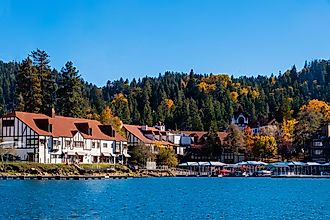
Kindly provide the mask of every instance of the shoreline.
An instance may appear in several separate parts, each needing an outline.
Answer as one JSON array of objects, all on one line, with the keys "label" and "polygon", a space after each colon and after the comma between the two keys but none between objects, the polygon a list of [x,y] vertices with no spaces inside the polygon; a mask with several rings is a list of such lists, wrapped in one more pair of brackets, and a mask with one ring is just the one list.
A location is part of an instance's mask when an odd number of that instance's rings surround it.
[{"label": "shoreline", "polygon": [[167,175],[158,176],[156,175],[31,175],[17,174],[13,175],[9,174],[3,174],[3,172],[0,176],[0,180],[97,180],[118,179],[122,179],[145,178],[241,178],[245,179],[256,178],[260,178],[283,179],[330,179],[330,175],[328,176],[322,175],[299,175],[277,176],[254,176],[246,177],[236,176],[238,177],[230,176],[225,176],[221,177],[215,176],[209,176],[187,175],[188,176],[182,175],[173,176]]}]

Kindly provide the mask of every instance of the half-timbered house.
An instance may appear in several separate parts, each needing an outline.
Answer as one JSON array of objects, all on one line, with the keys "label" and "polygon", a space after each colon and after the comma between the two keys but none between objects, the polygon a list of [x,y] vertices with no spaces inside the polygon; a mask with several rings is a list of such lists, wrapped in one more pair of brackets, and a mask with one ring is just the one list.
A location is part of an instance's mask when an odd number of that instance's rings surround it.
[{"label": "half-timbered house", "polygon": [[91,163],[105,162],[110,163],[123,162],[128,155],[127,152],[127,141],[108,125],[103,125],[99,122],[95,120],[57,116],[54,113],[49,115],[23,112],[14,112],[6,115],[0,119],[0,138],[4,141],[12,142],[16,150],[17,156],[24,161],[32,161],[42,163],[68,163],[72,162]]}]

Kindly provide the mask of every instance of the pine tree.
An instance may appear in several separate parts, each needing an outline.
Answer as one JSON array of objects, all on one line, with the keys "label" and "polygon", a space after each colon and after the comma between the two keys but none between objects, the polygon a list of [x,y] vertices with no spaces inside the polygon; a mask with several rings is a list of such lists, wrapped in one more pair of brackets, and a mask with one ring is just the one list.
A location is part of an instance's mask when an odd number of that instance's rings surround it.
[{"label": "pine tree", "polygon": [[16,96],[15,109],[18,111],[32,111],[31,106],[33,102],[32,85],[32,76],[34,71],[35,73],[35,70],[32,64],[32,60],[28,56],[27,58],[23,60],[20,66],[16,79],[16,89],[15,98]]},{"label": "pine tree", "polygon": [[41,89],[41,95],[42,103],[40,111],[44,113],[45,113],[50,109],[55,107],[55,100],[56,88],[55,79],[56,81],[54,74],[50,69],[49,62],[50,64],[49,56],[46,52],[39,49],[35,50],[37,51],[32,51],[32,53],[33,63],[37,70],[37,76],[35,76],[39,78],[38,81],[40,81]]},{"label": "pine tree", "polygon": [[195,100],[191,98],[190,100],[189,111],[190,116],[192,124],[192,130],[199,131],[203,131],[203,124],[201,119],[200,112],[197,105]]},{"label": "pine tree", "polygon": [[80,77],[78,74],[78,71],[71,61],[70,61],[65,64],[61,71],[61,79],[59,84],[58,95],[58,109],[61,114],[65,116],[74,117],[85,117],[85,100],[83,96],[83,89]]}]

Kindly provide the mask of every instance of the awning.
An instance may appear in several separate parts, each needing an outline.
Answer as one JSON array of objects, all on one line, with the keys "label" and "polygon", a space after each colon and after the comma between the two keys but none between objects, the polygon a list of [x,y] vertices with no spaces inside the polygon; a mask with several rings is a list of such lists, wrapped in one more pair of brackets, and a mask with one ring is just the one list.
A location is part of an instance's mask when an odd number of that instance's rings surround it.
[{"label": "awning", "polygon": [[187,165],[190,166],[199,166],[198,162],[187,162]]},{"label": "awning", "polygon": [[188,166],[188,164],[186,163],[182,163],[177,166],[183,167],[181,166]]},{"label": "awning", "polygon": [[73,156],[76,155],[75,152],[69,152],[71,151],[67,152],[67,155]]},{"label": "awning", "polygon": [[322,165],[316,162],[307,162],[307,165],[310,166],[319,166]]},{"label": "awning", "polygon": [[75,153],[75,154],[80,156],[84,156],[86,154],[83,152],[78,152],[80,151],[76,152]]},{"label": "awning", "polygon": [[306,164],[307,163],[296,161],[291,161],[293,162],[289,162],[288,165],[291,166],[305,166]]},{"label": "awning", "polygon": [[321,166],[330,166],[330,163],[324,163],[326,164],[321,164]]},{"label": "awning", "polygon": [[123,155],[128,158],[129,157],[131,157],[129,154],[124,152]]},{"label": "awning", "polygon": [[208,162],[198,162],[198,165],[201,166],[209,166],[211,164]]},{"label": "awning", "polygon": [[215,161],[211,161],[209,162],[211,166],[225,166],[226,164],[221,162]]},{"label": "awning", "polygon": [[101,154],[104,156],[110,157],[111,155],[112,157],[111,153],[107,152],[102,152]]},{"label": "awning", "polygon": [[0,146],[11,145],[12,145],[16,142],[12,141],[4,141],[0,143]]},{"label": "awning", "polygon": [[289,162],[274,162],[276,163],[272,163],[268,165],[269,167],[284,168],[289,168],[288,163]]}]

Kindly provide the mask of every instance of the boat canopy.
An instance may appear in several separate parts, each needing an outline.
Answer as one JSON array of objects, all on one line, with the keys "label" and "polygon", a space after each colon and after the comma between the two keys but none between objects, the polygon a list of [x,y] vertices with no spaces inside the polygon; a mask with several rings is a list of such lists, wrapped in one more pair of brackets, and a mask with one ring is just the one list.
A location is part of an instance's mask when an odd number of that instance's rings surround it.
[{"label": "boat canopy", "polygon": [[261,161],[243,161],[235,164],[237,165],[235,166],[264,166],[268,165],[268,164]]},{"label": "boat canopy", "polygon": [[179,167],[192,166],[226,166],[226,164],[218,161],[212,161],[208,162],[204,161],[205,162],[201,161],[203,162],[190,162],[182,163],[178,165]]},{"label": "boat canopy", "polygon": [[221,162],[215,161],[211,161],[209,162],[211,166],[225,166],[226,164]]},{"label": "boat canopy", "polygon": [[293,162],[289,162],[288,165],[291,166],[306,166],[307,164],[303,162],[295,161],[291,161]]},{"label": "boat canopy", "polygon": [[307,165],[310,166],[319,166],[322,165],[316,162],[307,162]]},{"label": "boat canopy", "polygon": [[290,163],[287,162],[274,162],[276,163],[272,163],[267,166],[273,167],[280,168],[289,168],[288,164]]},{"label": "boat canopy", "polygon": [[320,165],[322,166],[330,166],[330,162],[326,163]]}]

